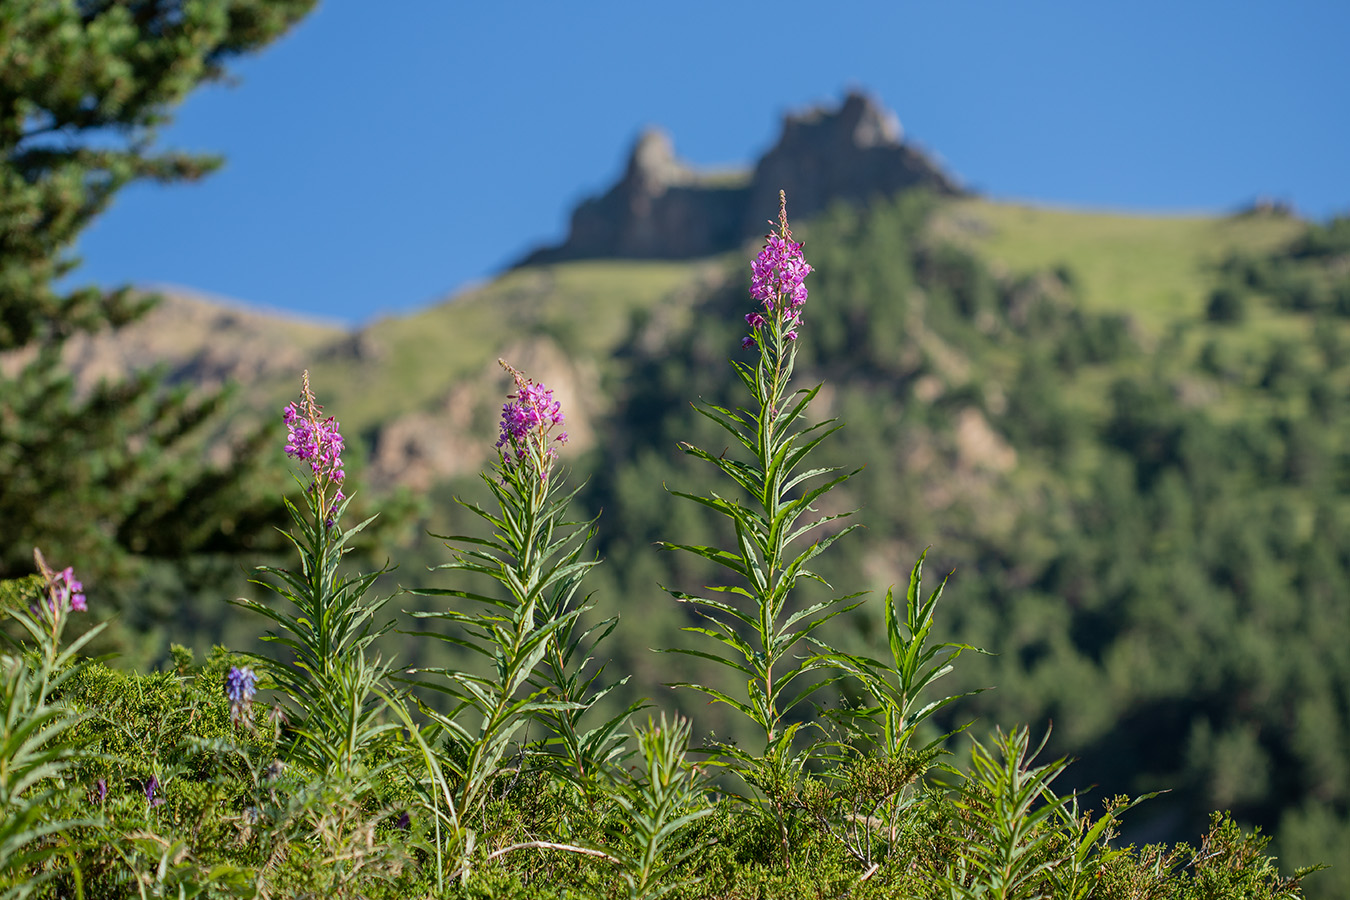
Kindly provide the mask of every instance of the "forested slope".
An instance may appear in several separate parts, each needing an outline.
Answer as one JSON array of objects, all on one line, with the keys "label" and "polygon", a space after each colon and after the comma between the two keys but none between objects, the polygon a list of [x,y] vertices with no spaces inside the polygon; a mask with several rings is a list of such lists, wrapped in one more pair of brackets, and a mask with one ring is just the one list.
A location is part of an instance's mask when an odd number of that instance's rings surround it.
[{"label": "forested slope", "polygon": [[[965,687],[998,686],[957,709],[951,721],[978,715],[977,731],[1020,722],[1054,727],[1049,751],[1080,757],[1072,775],[1104,797],[1125,791],[1171,790],[1136,814],[1141,838],[1193,836],[1216,806],[1278,833],[1287,858],[1334,861],[1350,855],[1350,504],[1347,497],[1350,365],[1350,235],[1345,226],[1210,220],[1210,229],[1285,234],[1292,237],[1196,261],[1184,278],[1198,287],[1140,312],[1096,298],[1088,304],[1071,257],[1048,269],[1017,272],[935,234],[930,202],[914,197],[864,213],[840,209],[802,230],[814,273],[800,356],[806,379],[824,381],[823,405],[847,424],[826,452],[829,462],[866,466],[831,503],[857,506],[867,530],[836,545],[827,575],[839,590],[885,589],[917,551],[930,544],[939,567],[954,570],[944,635],[997,653],[964,666]],[[614,413],[605,419],[584,497],[603,514],[600,540],[615,606],[624,614],[625,665],[647,683],[676,679],[678,664],[645,648],[671,645],[680,614],[656,584],[690,588],[709,576],[682,557],[655,552],[654,540],[711,540],[719,527],[696,506],[664,492],[660,473],[679,465],[681,490],[712,473],[679,455],[675,443],[724,444],[688,401],[723,402],[742,286],[733,282],[684,316],[655,309],[635,319]],[[1308,890],[1335,897],[1338,873],[1324,873]],[[729,726],[700,704],[696,721],[724,733]]]}]

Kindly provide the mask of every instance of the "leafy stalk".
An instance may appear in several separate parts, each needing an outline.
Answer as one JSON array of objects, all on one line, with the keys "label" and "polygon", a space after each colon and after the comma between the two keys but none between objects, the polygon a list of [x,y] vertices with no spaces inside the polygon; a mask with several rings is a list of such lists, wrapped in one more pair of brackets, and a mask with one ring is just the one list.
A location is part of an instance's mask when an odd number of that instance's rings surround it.
[{"label": "leafy stalk", "polygon": [[600,671],[587,672],[595,645],[613,630],[613,620],[586,629],[580,619],[592,606],[578,599],[584,574],[599,561],[585,556],[584,548],[594,532],[594,522],[569,522],[566,512],[578,490],[566,491],[554,472],[555,444],[566,437],[552,433],[563,417],[550,392],[507,366],[518,388],[504,410],[498,463],[483,478],[496,504],[493,510],[460,500],[461,504],[487,525],[490,536],[443,535],[455,558],[436,569],[489,579],[499,588],[492,594],[460,587],[417,590],[419,594],[471,601],[470,609],[414,612],[420,619],[437,619],[455,626],[452,632],[415,631],[464,648],[488,663],[486,673],[437,668],[424,669],[419,684],[451,698],[451,711],[424,710],[436,727],[450,737],[459,752],[439,761],[443,781],[455,783],[444,798],[456,824],[482,808],[489,786],[509,770],[503,763],[515,746],[520,751],[519,732],[531,721],[541,721],[553,734],[548,744],[556,750],[563,772],[589,790],[604,766],[620,752],[622,724],[633,707],[593,728],[583,728],[582,719],[605,691],[592,691]]},{"label": "leafy stalk", "polygon": [[772,798],[788,858],[785,792],[801,766],[792,746],[802,722],[787,719],[818,690],[840,679],[829,648],[809,638],[828,620],[860,604],[847,602],[860,595],[838,596],[793,612],[789,597],[800,579],[813,579],[832,589],[811,567],[813,560],[856,525],[820,537],[822,525],[853,514],[816,515],[815,502],[857,472],[839,473],[838,467],[808,467],[806,458],[842,426],[833,419],[806,425],[806,412],[820,387],[789,392],[806,292],[801,280],[810,272],[788,227],[782,195],[778,227],[755,262],[752,295],[763,303],[763,311],[746,315],[753,332],[742,341],[742,347],[759,351],[755,364],[731,363],[752,401],[749,407],[732,410],[710,404],[694,408],[732,436],[745,458],[712,453],[684,442],[683,451],[716,467],[739,490],[740,498],[671,491],[729,519],[736,535],[734,548],[663,542],[662,548],[692,553],[729,573],[732,583],[706,587],[727,600],[666,589],[678,601],[689,604],[708,624],[684,628],[715,642],[711,651],[677,647],[667,650],[704,659],[730,669],[746,682],[744,697],[704,684],[683,682],[672,686],[689,687],[739,711],[762,729],[765,743],[762,756],[725,747],[734,767]]},{"label": "leafy stalk", "polygon": [[1030,732],[1023,727],[1006,735],[998,731],[992,750],[975,741],[971,752],[972,769],[956,806],[965,812],[969,830],[958,855],[942,884],[949,898],[989,897],[993,900],[1015,900],[1046,896],[1044,881],[1058,863],[1053,850],[1058,838],[1056,827],[1069,798],[1055,796],[1049,787],[1070,762],[1063,758],[1039,767],[1032,764],[1048,739],[1049,731],[1035,750],[1030,749]]},{"label": "leafy stalk", "polygon": [[15,642],[13,654],[0,654],[0,900],[19,900],[30,895],[60,871],[44,864],[64,854],[68,844],[59,837],[81,826],[97,824],[93,819],[67,819],[51,815],[68,789],[64,779],[75,765],[91,755],[70,739],[70,733],[84,718],[67,702],[51,699],[87,662],[78,656],[80,650],[105,627],[100,624],[62,647],[71,609],[68,590],[64,596],[40,554],[35,554],[45,580],[35,577],[26,582],[3,582],[3,611],[33,641],[33,649],[27,653]]},{"label": "leafy stalk", "polygon": [[293,758],[317,774],[360,775],[373,748],[398,726],[382,717],[394,701],[384,685],[394,664],[374,654],[370,645],[393,627],[392,621],[376,625],[376,617],[389,598],[368,600],[366,594],[385,569],[350,576],[341,572],[341,563],[353,540],[375,517],[344,530],[337,526],[351,499],[343,496],[342,441],[335,419],[321,419],[305,373],[301,403],[287,407],[288,455],[309,463],[314,477],[307,489],[305,511],[286,501],[295,529],[285,535],[300,556],[300,571],[266,565],[258,570],[274,579],[255,581],[287,601],[282,608],[244,597],[234,602],[270,620],[277,627],[262,638],[290,650],[290,661],[251,654],[289,701],[296,739],[291,748]]},{"label": "leafy stalk", "polygon": [[900,830],[900,819],[916,796],[912,787],[937,756],[946,752],[942,746],[955,732],[938,735],[917,749],[913,744],[918,729],[928,718],[955,701],[980,692],[976,690],[925,701],[925,690],[954,669],[954,662],[964,651],[985,652],[969,645],[949,642],[930,643],[935,610],[947,582],[947,577],[925,598],[923,594],[922,569],[927,549],[914,564],[903,599],[888,589],[885,601],[885,631],[890,657],[886,662],[860,655],[838,654],[834,661],[857,679],[868,697],[860,707],[835,711],[847,734],[836,775],[850,801],[837,826],[828,826],[860,862],[869,867],[874,863],[875,831],[881,831],[893,845]]},{"label": "leafy stalk", "polygon": [[[902,610],[893,590],[888,590],[885,603],[885,631],[891,658],[884,662],[864,656],[843,656],[838,659],[862,684],[872,700],[871,706],[855,711],[851,718],[854,723],[866,722],[877,729],[871,740],[886,758],[897,758],[908,750],[919,727],[931,716],[957,700],[979,693],[983,689],[945,696],[920,704],[921,694],[934,682],[953,671],[955,661],[964,651],[985,652],[970,645],[951,642],[929,643],[935,609],[947,582],[946,576],[925,600],[922,594],[922,567],[927,555],[926,549],[912,568]],[[920,752],[931,750],[952,735],[945,734],[931,740]]]},{"label": "leafy stalk", "polygon": [[625,814],[629,830],[618,836],[625,849],[618,851],[630,900],[649,900],[693,883],[690,879],[675,880],[670,877],[680,864],[703,849],[707,844],[695,844],[674,855],[669,852],[668,845],[677,834],[713,811],[703,796],[704,778],[686,762],[685,756],[690,730],[689,720],[678,718],[668,723],[663,713],[659,725],[651,724],[637,731],[640,771],[618,782],[612,799]]}]

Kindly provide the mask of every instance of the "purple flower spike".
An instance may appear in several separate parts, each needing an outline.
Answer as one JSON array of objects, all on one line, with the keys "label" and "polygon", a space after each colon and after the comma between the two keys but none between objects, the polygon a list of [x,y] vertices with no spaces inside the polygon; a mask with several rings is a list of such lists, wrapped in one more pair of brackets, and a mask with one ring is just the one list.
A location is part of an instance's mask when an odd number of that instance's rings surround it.
[{"label": "purple flower spike", "polygon": [[82,583],[74,577],[73,567],[68,567],[56,573],[47,563],[40,550],[34,548],[34,558],[39,571],[45,582],[49,609],[55,616],[70,610],[83,612],[87,611],[87,601]]},{"label": "purple flower spike", "polygon": [[256,692],[256,674],[249,668],[231,667],[225,682],[225,693],[230,702],[232,722],[251,722],[251,705]]},{"label": "purple flower spike", "polygon": [[346,477],[341,455],[344,449],[344,440],[339,430],[339,424],[334,417],[320,418],[322,407],[315,402],[307,370],[302,377],[302,396],[299,404],[288,404],[283,411],[283,419],[288,431],[285,453],[298,461],[308,462],[314,479],[310,487],[326,497],[327,490],[331,485],[336,489],[327,510],[326,524],[331,527],[335,524],[337,508],[345,497],[340,487]]},{"label": "purple flower spike", "polygon": [[[502,409],[499,438],[495,446],[503,452],[503,460],[511,459],[513,453],[516,464],[525,461],[530,455],[530,448],[534,446],[546,466],[558,453],[551,443],[566,443],[568,434],[564,431],[552,436],[553,429],[565,422],[560,402],[553,398],[553,392],[540,383],[533,382],[503,360],[498,361],[514,378],[517,388]],[[546,470],[539,473],[541,478],[546,477]]]},{"label": "purple flower spike", "polygon": [[101,805],[105,803],[107,795],[107,782],[105,778],[100,778],[96,781],[93,793],[97,803]]},{"label": "purple flower spike", "polygon": [[152,808],[164,803],[164,797],[156,798],[156,794],[159,784],[156,776],[152,775],[145,785],[144,790],[148,805]]},{"label": "purple flower spike", "polygon": [[[814,270],[803,258],[801,243],[792,241],[792,235],[787,222],[785,193],[780,191],[779,229],[766,235],[766,243],[752,264],[751,296],[762,304],[763,312],[770,314],[767,318],[758,311],[745,315],[746,322],[757,332],[767,324],[768,317],[774,319],[784,331],[783,336],[788,341],[796,340],[801,323],[801,310],[809,294],[803,280]],[[742,339],[742,349],[750,349],[758,344],[753,336]]]},{"label": "purple flower spike", "polygon": [[774,311],[776,305],[784,311],[801,307],[805,302],[808,294],[803,279],[814,269],[805,262],[801,252],[802,244],[790,241],[790,231],[786,236],[772,232],[767,236],[766,244],[752,264],[751,296],[765,304],[766,310]]},{"label": "purple flower spike", "polygon": [[73,567],[68,567],[57,575],[53,585],[55,596],[59,598],[63,607],[83,612],[87,610],[86,596],[82,593],[84,585],[74,577]]}]

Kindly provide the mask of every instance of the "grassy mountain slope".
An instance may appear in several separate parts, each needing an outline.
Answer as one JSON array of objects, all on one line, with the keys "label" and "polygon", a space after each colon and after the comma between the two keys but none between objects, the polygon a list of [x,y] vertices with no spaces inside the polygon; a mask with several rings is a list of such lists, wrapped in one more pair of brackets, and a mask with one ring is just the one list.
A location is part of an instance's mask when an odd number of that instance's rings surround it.
[{"label": "grassy mountain slope", "polygon": [[362,330],[356,339],[364,348],[356,361],[338,354],[315,364],[313,373],[325,386],[325,392],[359,431],[378,426],[388,415],[435,404],[449,387],[491,368],[497,358],[511,343],[546,336],[570,356],[603,365],[621,336],[632,311],[650,306],[695,277],[703,267],[697,263],[575,263],[542,269],[513,270],[486,285],[461,293],[449,301],[410,316],[380,320]]},{"label": "grassy mountain slope", "polygon": [[1146,215],[1049,208],[972,198],[951,203],[936,217],[935,230],[975,249],[991,261],[1014,271],[1031,271],[1070,265],[1080,282],[1080,300],[1089,311],[1131,314],[1139,325],[1155,336],[1163,335],[1173,323],[1191,318],[1213,284],[1213,267],[1232,251],[1267,252],[1294,238],[1304,227],[1296,218],[1256,214],[1230,216]]}]

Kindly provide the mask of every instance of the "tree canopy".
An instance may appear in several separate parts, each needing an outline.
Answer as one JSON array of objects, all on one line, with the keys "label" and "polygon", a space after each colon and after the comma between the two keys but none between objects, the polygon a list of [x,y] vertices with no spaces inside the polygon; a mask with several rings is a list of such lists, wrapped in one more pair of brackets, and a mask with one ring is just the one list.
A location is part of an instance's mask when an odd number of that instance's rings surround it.
[{"label": "tree canopy", "polygon": [[207,465],[201,444],[215,422],[223,396],[165,392],[153,371],[81,392],[61,366],[62,348],[73,334],[123,326],[149,310],[155,299],[125,287],[87,286],[65,291],[59,284],[80,262],[71,250],[80,232],[105,210],[119,190],[136,181],[180,182],[199,178],[221,165],[220,158],[161,149],[156,132],[194,87],[225,78],[229,61],[273,42],[312,8],[315,0],[118,0],[19,0],[0,7],[0,577],[28,571],[33,546],[40,543],[54,559],[76,559],[90,573],[124,572],[137,556],[177,557],[201,550],[233,551],[249,545],[277,515],[276,505],[250,486],[256,442],[243,441],[229,452],[230,466]]}]

